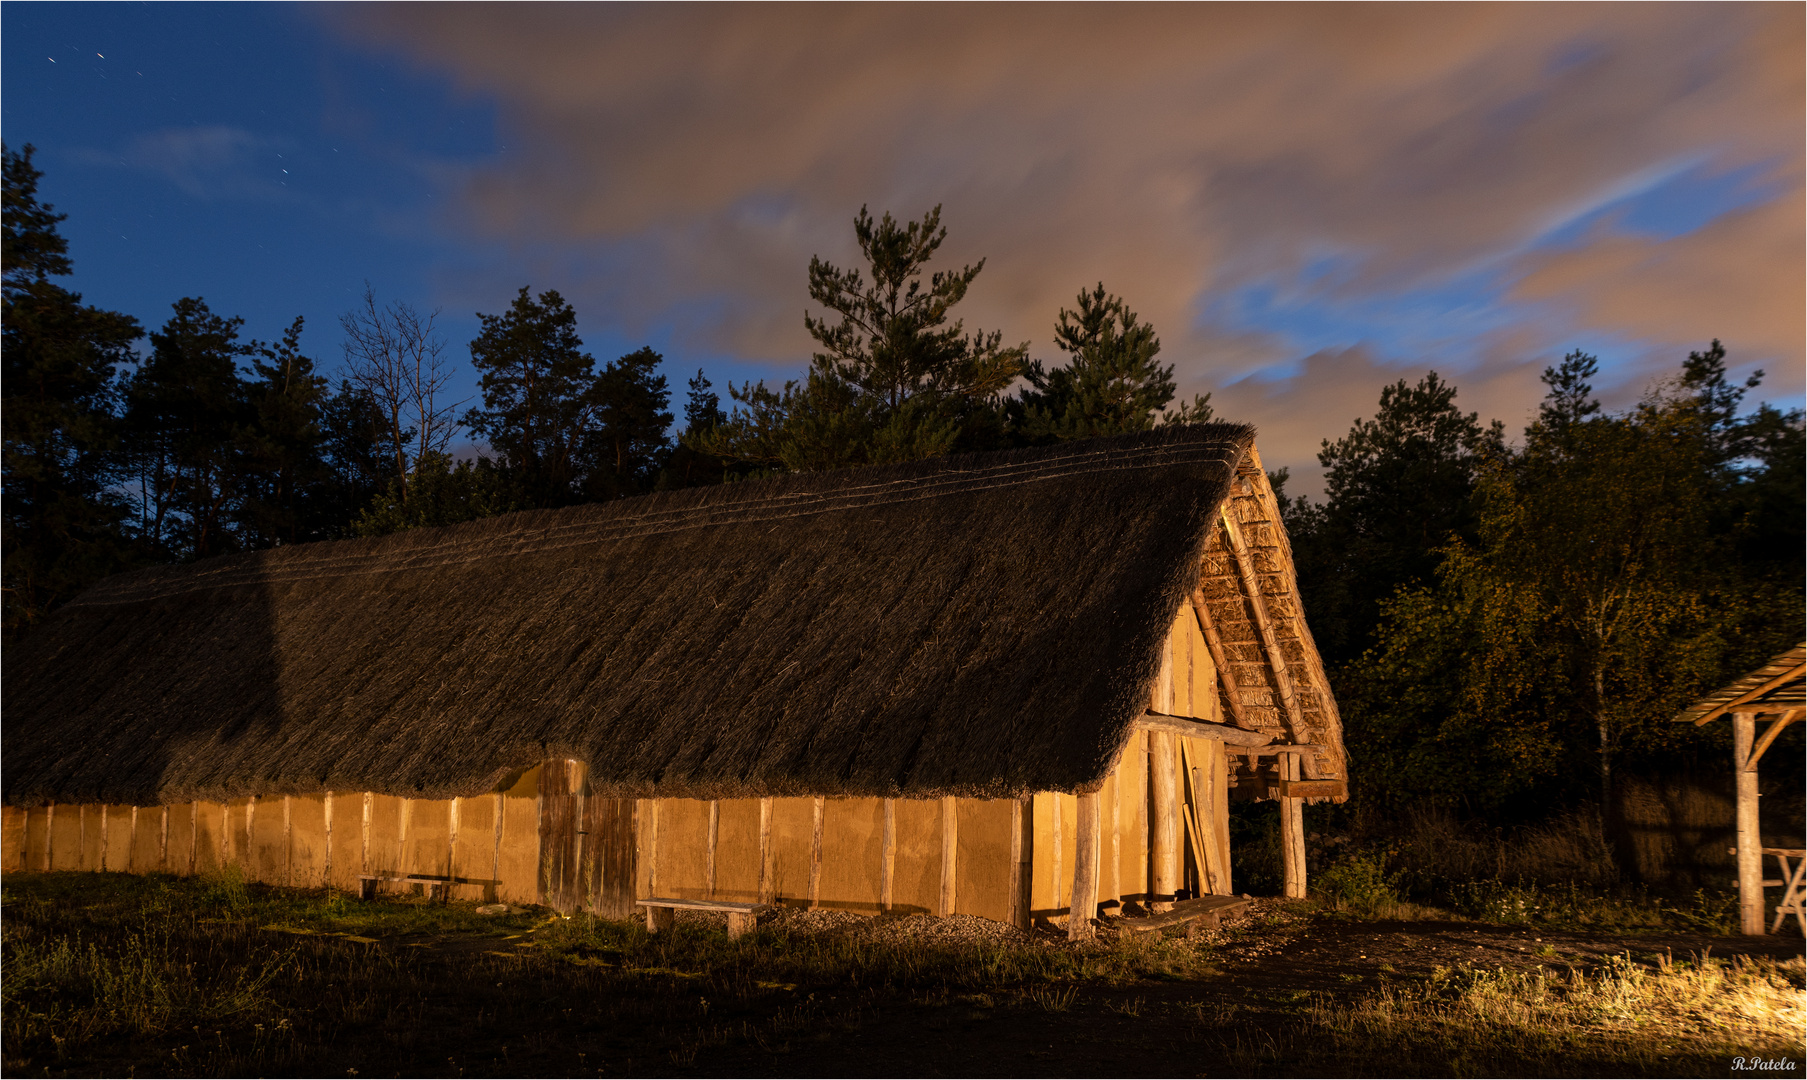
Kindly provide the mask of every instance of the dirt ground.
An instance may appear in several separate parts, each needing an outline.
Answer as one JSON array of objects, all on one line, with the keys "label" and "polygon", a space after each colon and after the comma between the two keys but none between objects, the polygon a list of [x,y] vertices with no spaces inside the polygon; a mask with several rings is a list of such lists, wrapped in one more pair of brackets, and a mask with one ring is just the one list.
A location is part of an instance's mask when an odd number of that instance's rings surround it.
[{"label": "dirt ground", "polygon": [[[1182,982],[1143,980],[1130,987],[1080,987],[1061,1011],[966,998],[860,1012],[841,1026],[777,1043],[757,1041],[700,1053],[692,1069],[678,1069],[677,1075],[820,1076],[1327,1076],[1307,1047],[1288,1047],[1288,1036],[1304,1009],[1330,1002],[1349,1002],[1385,983],[1427,978],[1439,968],[1536,969],[1593,968],[1614,956],[1653,966],[1663,958],[1752,956],[1783,960],[1804,955],[1801,937],[1742,938],[1681,934],[1588,934],[1460,922],[1361,922],[1328,916],[1291,914],[1276,901],[1258,901],[1254,911],[1213,933],[1224,963],[1218,977]],[[1413,1075],[1401,1062],[1345,1062],[1337,1075]],[[1627,1075],[1612,1062],[1577,1059],[1568,1075]],[[1225,1029],[1246,1031],[1247,1045],[1223,1045]],[[1674,1075],[1697,1075],[1700,1062],[1676,1061]],[[1790,1070],[1770,1070],[1767,1075],[1803,1075],[1801,1055]],[[1717,1075],[1742,1075],[1729,1060]],[[1501,1075],[1479,1062],[1479,1075]]]},{"label": "dirt ground", "polygon": [[[766,933],[738,944],[698,929],[652,939],[627,925],[573,922],[541,909],[489,912],[410,899],[364,904],[304,891],[76,873],[24,876],[7,881],[4,1076],[190,1075],[373,1076],[1802,1076],[1807,1053],[1788,1039],[1800,969],[1767,983],[1766,1013],[1724,1007],[1727,992],[1682,1000],[1655,973],[1705,957],[1793,961],[1803,955],[1802,938],[1554,931],[1462,921],[1365,922],[1300,903],[1265,900],[1184,942],[1108,944],[1115,927],[1077,954],[1058,933],[1023,931],[970,916],[882,918],[788,909],[761,917]],[[1584,973],[1594,988],[1628,964],[1653,973],[1632,1015],[1580,1016],[1562,998],[1567,1033],[1526,1039],[1522,1017],[1477,1040],[1462,1010],[1441,1018],[1421,995],[1509,972]],[[233,985],[287,956],[259,1004],[147,1027],[126,1020],[134,986]],[[163,976],[113,985],[102,1008],[65,989],[95,944],[131,961],[164,956]],[[1420,993],[1408,1022],[1374,1032],[1347,1023],[1359,1004]],[[1737,1069],[1737,1055],[1759,1052],[1781,1068]],[[684,912],[682,924],[723,918]]]}]

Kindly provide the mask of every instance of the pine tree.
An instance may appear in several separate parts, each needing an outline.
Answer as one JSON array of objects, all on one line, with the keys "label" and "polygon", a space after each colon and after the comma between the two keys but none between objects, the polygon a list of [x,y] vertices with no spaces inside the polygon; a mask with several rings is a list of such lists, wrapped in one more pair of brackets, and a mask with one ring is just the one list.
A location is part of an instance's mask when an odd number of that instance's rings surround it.
[{"label": "pine tree", "polygon": [[130,509],[113,489],[121,476],[115,413],[119,391],[117,369],[132,360],[132,345],[143,333],[133,318],[82,304],[80,297],[49,280],[73,272],[66,241],[57,229],[65,217],[37,197],[42,172],[32,164],[33,146],[18,154],[0,146],[4,177],[3,227],[0,231],[0,327],[4,401],[3,502],[0,530],[4,584],[4,629],[9,635],[36,621],[48,610],[102,576],[130,566],[139,556],[122,529]]},{"label": "pine tree", "polygon": [[741,407],[705,441],[708,452],[763,468],[806,470],[920,459],[995,443],[1001,437],[1003,392],[1022,371],[1028,343],[1005,348],[1000,332],[968,334],[951,313],[983,268],[985,261],[925,277],[927,264],[946,238],[938,205],[920,220],[899,224],[887,213],[875,221],[863,206],[853,225],[866,268],[841,269],[816,256],[809,266],[809,295],[833,315],[805,315],[805,326],[819,346],[806,379],[773,390],[762,382],[729,389]]},{"label": "pine tree", "polygon": [[[1018,428],[1030,442],[1091,437],[1147,430],[1156,423],[1156,414],[1174,398],[1173,368],[1156,363],[1161,346],[1151,324],[1141,321],[1121,298],[1107,293],[1100,282],[1092,291],[1079,293],[1077,310],[1060,309],[1055,329],[1056,345],[1071,357],[1065,365],[1045,372],[1040,361],[1030,361],[1023,373],[1029,385],[1021,394],[1015,409]],[[1187,418],[1210,413],[1202,399]]]},{"label": "pine tree", "polygon": [[126,383],[124,424],[125,449],[141,490],[139,535],[161,558],[196,559],[240,549],[244,544],[233,525],[250,483],[241,457],[243,433],[253,426],[255,415],[236,367],[250,348],[238,339],[244,320],[214,315],[202,298],[183,298],[173,305],[174,313],[164,326],[148,335],[153,351]]}]

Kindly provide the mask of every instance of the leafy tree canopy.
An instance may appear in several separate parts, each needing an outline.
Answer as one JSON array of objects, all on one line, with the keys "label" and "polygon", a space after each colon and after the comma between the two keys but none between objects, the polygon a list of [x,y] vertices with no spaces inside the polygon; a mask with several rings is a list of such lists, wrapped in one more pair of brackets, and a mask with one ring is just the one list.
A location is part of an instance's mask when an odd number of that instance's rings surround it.
[{"label": "leafy tree canopy", "polygon": [[1297,499],[1287,506],[1299,573],[1317,643],[1333,664],[1353,657],[1366,647],[1382,601],[1404,585],[1428,579],[1440,560],[1439,551],[1452,537],[1473,535],[1474,515],[1471,499],[1482,457],[1498,449],[1503,438],[1500,426],[1482,427],[1476,413],[1463,413],[1455,406],[1456,388],[1432,371],[1414,385],[1402,380],[1383,388],[1374,418],[1358,420],[1344,438],[1324,441],[1318,458],[1325,471],[1326,501],[1316,506]]}]

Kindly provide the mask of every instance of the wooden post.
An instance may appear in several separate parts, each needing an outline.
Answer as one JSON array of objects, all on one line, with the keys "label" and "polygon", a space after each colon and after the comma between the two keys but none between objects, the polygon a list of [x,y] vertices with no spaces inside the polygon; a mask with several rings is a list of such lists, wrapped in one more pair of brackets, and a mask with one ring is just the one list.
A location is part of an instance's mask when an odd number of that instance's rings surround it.
[{"label": "wooden post", "polygon": [[719,800],[709,800],[708,807],[706,845],[704,854],[707,895],[711,900],[716,897],[717,889],[716,859],[719,833]]},{"label": "wooden post", "polygon": [[1756,713],[1740,711],[1733,714],[1736,809],[1736,856],[1739,885],[1741,933],[1748,935],[1765,934],[1758,777],[1754,755]]},{"label": "wooden post", "polygon": [[1092,921],[1096,913],[1096,892],[1098,879],[1100,814],[1098,793],[1090,792],[1078,795],[1073,883],[1067,929],[1069,941],[1089,940],[1093,935]]},{"label": "wooden post", "polygon": [[129,839],[127,852],[126,869],[128,873],[133,872],[135,865],[135,859],[136,837],[138,829],[138,807],[134,805],[131,809],[129,831]]},{"label": "wooden post", "polygon": [[777,894],[776,889],[772,827],[773,801],[772,797],[762,797],[759,801],[760,822],[759,829],[759,856],[760,860],[758,898],[761,904],[775,903]]},{"label": "wooden post", "polygon": [[322,869],[322,886],[330,890],[332,886],[332,857],[333,811],[334,796],[330,789],[324,792],[323,804],[324,835]]},{"label": "wooden post", "polygon": [[54,863],[53,851],[54,847],[54,821],[55,801],[47,803],[46,812],[46,841],[44,869],[47,873],[52,871]]},{"label": "wooden post", "polygon": [[1153,876],[1151,909],[1156,912],[1165,912],[1175,899],[1178,886],[1180,855],[1178,848],[1175,736],[1161,732],[1151,732],[1150,776],[1152,803],[1151,855]]},{"label": "wooden post", "polygon": [[230,823],[229,800],[223,800],[221,804],[220,827],[220,866],[222,870],[228,865],[236,862],[235,846],[233,842],[233,833]]},{"label": "wooden post", "polygon": [[499,858],[504,828],[505,798],[501,790],[493,793],[494,803],[494,839],[493,843],[491,884],[486,889],[486,902],[495,902],[499,900],[500,881],[499,876]]},{"label": "wooden post", "polygon": [[96,870],[103,873],[107,868],[107,858],[108,824],[106,804],[102,803],[99,807],[100,820],[99,825],[99,844]]},{"label": "wooden post", "polygon": [[1050,850],[1050,874],[1051,888],[1050,913],[1057,913],[1062,906],[1063,868],[1063,848],[1064,807],[1059,792],[1050,792],[1045,796],[1051,808],[1049,828]]},{"label": "wooden post", "polygon": [[1031,904],[1026,894],[1029,885],[1030,869],[1026,864],[1029,846],[1024,843],[1025,826],[1030,815],[1024,813],[1025,798],[1013,799],[1011,804],[1010,870],[1011,923],[1021,929],[1029,929]]},{"label": "wooden post", "polygon": [[811,854],[809,877],[809,907],[812,911],[820,905],[820,889],[824,827],[825,803],[824,797],[818,796],[813,799]]},{"label": "wooden post", "polygon": [[159,869],[168,873],[168,833],[169,807],[165,804],[161,809],[161,816],[159,836]]},{"label": "wooden post", "polygon": [[245,818],[245,836],[244,867],[247,879],[261,880],[258,873],[257,858],[254,824],[258,801],[257,796],[253,795],[248,797]]},{"label": "wooden post", "polygon": [[1114,903],[1120,915],[1122,907],[1120,806],[1121,802],[1120,764],[1119,769],[1113,772],[1109,780],[1109,815],[1107,824],[1110,836],[1108,848],[1108,889],[1107,902]]},{"label": "wooden post", "polygon": [[895,816],[895,800],[886,797],[883,801],[883,829],[881,843],[881,867],[880,904],[881,912],[889,912],[893,907],[894,889],[893,877],[896,839]]},{"label": "wooden post", "polygon": [[399,820],[399,834],[396,872],[402,874],[413,873],[407,849],[413,809],[413,800],[405,797],[401,801]]},{"label": "wooden post", "polygon": [[362,798],[361,852],[360,861],[360,875],[368,875],[373,871],[370,862],[370,846],[373,802],[373,792],[365,791]]},{"label": "wooden post", "polygon": [[[648,898],[658,898],[657,863],[660,819],[658,799],[649,799],[642,802],[647,823],[647,862]],[[653,913],[661,909],[648,907],[649,929],[657,929],[653,923]]]},{"label": "wooden post", "polygon": [[955,796],[944,796],[941,800],[941,848],[940,915],[945,917],[955,913],[956,897],[957,843],[957,809]]},{"label": "wooden post", "polygon": [[191,829],[187,875],[191,877],[195,874],[197,863],[198,833],[198,819],[200,808],[200,801],[192,801],[190,819]]},{"label": "wooden post", "polygon": [[293,887],[293,868],[292,823],[291,796],[285,795],[283,799],[283,836],[285,853],[284,880],[285,887]]},{"label": "wooden post", "polygon": [[[1300,899],[1305,897],[1307,888],[1303,808],[1303,799],[1282,797],[1281,802],[1281,832],[1283,851],[1283,876],[1284,894],[1287,898]],[[1297,754],[1284,754],[1279,757],[1278,764],[1284,778],[1290,780],[1300,779],[1300,768]]]},{"label": "wooden post", "polygon": [[[455,854],[461,819],[459,798],[455,795],[450,801],[448,812],[448,837],[445,874],[449,878],[455,876]],[[446,899],[450,898],[450,885],[448,884],[445,895]]]}]

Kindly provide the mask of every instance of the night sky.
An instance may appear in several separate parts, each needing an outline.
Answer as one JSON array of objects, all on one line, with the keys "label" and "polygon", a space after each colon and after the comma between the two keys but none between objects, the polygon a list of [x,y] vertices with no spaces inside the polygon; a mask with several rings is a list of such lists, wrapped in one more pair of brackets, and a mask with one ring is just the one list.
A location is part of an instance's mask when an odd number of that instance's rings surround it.
[{"label": "night sky", "polygon": [[37,145],[43,197],[61,209],[84,299],[160,326],[177,298],[196,294],[264,340],[305,315],[305,348],[330,369],[340,358],[338,319],[369,281],[380,297],[443,309],[442,324],[473,396],[465,341],[523,285],[565,293],[599,361],[650,344],[665,353],[676,399],[698,366],[717,381],[800,375],[811,349],[803,324],[809,256],[856,262],[850,221],[862,204],[913,218],[942,203],[946,265],[988,259],[962,311],[969,328],[999,329],[1050,362],[1055,311],[1099,279],[1157,327],[1185,395],[1210,389],[1221,415],[1258,424],[1268,466],[1287,465],[1315,492],[1317,444],[1372,411],[1382,383],[1434,368],[1461,387],[1458,404],[1519,429],[1541,395],[1537,372],[1574,347],[1600,354],[1606,402],[1623,408],[1714,336],[1726,341],[1736,374],[1767,368],[1762,398],[1795,406],[1804,394],[1803,5],[1309,6],[343,6],[16,4],[4,6],[3,134],[10,148]]}]

